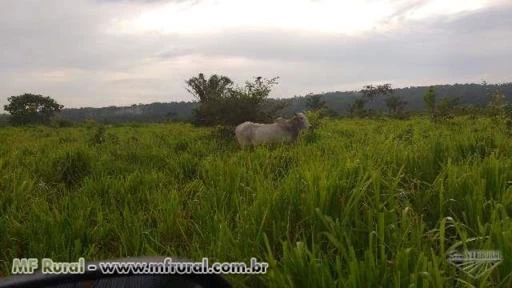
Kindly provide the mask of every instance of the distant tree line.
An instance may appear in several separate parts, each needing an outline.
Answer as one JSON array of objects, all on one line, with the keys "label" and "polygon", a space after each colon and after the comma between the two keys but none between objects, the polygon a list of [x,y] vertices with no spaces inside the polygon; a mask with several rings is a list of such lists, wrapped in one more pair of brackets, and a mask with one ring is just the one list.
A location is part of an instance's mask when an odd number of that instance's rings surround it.
[{"label": "distant tree line", "polygon": [[86,108],[70,108],[64,109],[60,112],[60,116],[67,121],[74,122],[81,122],[87,120],[94,120],[99,122],[110,123],[140,122],[151,123],[173,121],[190,121],[192,112],[198,105],[196,102],[181,102],[161,103],[160,102],[148,104],[134,104],[130,106],[119,107],[113,106],[98,108],[84,107]]},{"label": "distant tree line", "polygon": [[49,97],[35,94],[25,94],[8,98],[9,104],[4,106],[4,110],[11,114],[10,117],[0,114],[0,125],[9,122],[16,125],[34,123],[55,124],[59,125],[90,120],[107,123],[146,122],[191,121],[205,125],[222,124],[226,125],[248,120],[255,121],[270,121],[276,117],[287,117],[298,111],[315,110],[329,116],[350,116],[363,117],[375,115],[386,115],[398,117],[417,112],[427,113],[434,119],[448,118],[459,112],[472,113],[485,109],[486,113],[495,114],[502,113],[507,103],[512,103],[512,83],[496,84],[489,84],[485,82],[478,84],[437,85],[429,87],[412,87],[392,89],[390,84],[378,85],[368,85],[357,91],[317,93],[299,97],[273,99],[268,97],[272,88],[277,84],[277,78],[271,79],[257,77],[240,85],[236,85],[226,76],[213,75],[209,77],[200,74],[186,81],[189,90],[196,98],[196,102],[182,102],[139,104],[124,107],[84,108],[70,108],[66,109]]}]

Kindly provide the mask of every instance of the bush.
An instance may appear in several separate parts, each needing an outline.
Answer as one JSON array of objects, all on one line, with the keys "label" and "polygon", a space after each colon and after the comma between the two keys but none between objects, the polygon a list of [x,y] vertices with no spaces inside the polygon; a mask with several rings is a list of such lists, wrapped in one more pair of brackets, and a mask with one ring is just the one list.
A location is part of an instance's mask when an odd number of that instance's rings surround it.
[{"label": "bush", "polygon": [[175,152],[179,153],[183,153],[188,151],[190,147],[189,141],[185,140],[186,139],[181,139],[180,141],[179,139],[174,148]]},{"label": "bush", "polygon": [[459,104],[459,98],[455,97],[446,97],[442,99],[437,108],[438,108],[437,114],[436,116],[441,119],[451,119],[455,116],[455,112],[458,104]]},{"label": "bush", "polygon": [[322,110],[318,110],[316,111],[312,111],[306,112],[306,116],[310,125],[310,126],[306,131],[304,136],[304,140],[308,143],[316,142],[318,139],[318,131],[322,125],[322,120],[324,117],[324,113],[323,115]]},{"label": "bush", "polygon": [[69,121],[59,118],[54,117],[54,118],[51,119],[49,123],[49,126],[56,128],[72,127],[73,125],[73,123]]},{"label": "bush", "polygon": [[54,179],[56,182],[64,184],[66,187],[70,187],[74,186],[82,181],[85,177],[89,175],[92,169],[91,160],[89,154],[81,150],[74,150],[72,151],[68,151],[59,157],[54,160],[51,167],[54,174]]},{"label": "bush", "polygon": [[235,131],[234,133],[235,127],[233,126],[217,126],[212,130],[211,135],[212,137],[222,141],[233,141],[233,140],[235,136]]},{"label": "bush", "polygon": [[90,141],[93,144],[101,144],[105,142],[106,138],[106,130],[105,126],[101,126],[97,128],[96,132],[93,136]]},{"label": "bush", "polygon": [[87,119],[82,122],[83,123],[85,127],[90,128],[97,127],[99,125],[98,122],[93,119]]},{"label": "bush", "polygon": [[245,121],[264,122],[275,117],[274,115],[280,107],[272,107],[271,111],[265,111],[264,107],[273,86],[277,84],[278,77],[270,79],[265,79],[261,77],[256,77],[254,81],[246,81],[244,86],[233,87],[233,83],[229,78],[222,76],[214,75],[206,79],[203,74],[198,74],[200,76],[191,78],[186,82],[188,86],[188,91],[199,100],[199,107],[193,112],[196,123],[202,125],[236,125]]},{"label": "bush", "polygon": [[10,116],[8,115],[0,114],[0,127],[3,126],[8,126],[9,122],[9,120]]}]

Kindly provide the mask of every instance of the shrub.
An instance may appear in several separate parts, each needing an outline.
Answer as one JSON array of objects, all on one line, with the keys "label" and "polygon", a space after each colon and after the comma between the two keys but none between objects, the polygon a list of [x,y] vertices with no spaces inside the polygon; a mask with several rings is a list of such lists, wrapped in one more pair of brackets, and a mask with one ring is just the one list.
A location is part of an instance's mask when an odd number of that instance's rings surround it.
[{"label": "shrub", "polygon": [[106,130],[105,126],[101,126],[97,128],[96,132],[93,136],[90,141],[93,144],[101,144],[105,142],[106,138]]},{"label": "shrub", "polygon": [[67,187],[71,187],[81,182],[84,178],[90,174],[92,168],[90,156],[85,152],[81,150],[74,150],[70,151],[67,151],[62,155],[56,158],[53,162],[51,167],[54,174],[54,180],[67,186]]},{"label": "shrub", "polygon": [[245,121],[263,122],[274,117],[277,110],[284,108],[279,106],[272,107],[271,111],[265,111],[264,107],[273,86],[277,84],[278,77],[267,79],[260,77],[256,77],[253,82],[247,80],[243,86],[233,87],[233,82],[227,77],[223,76],[213,75],[207,79],[202,73],[199,76],[191,78],[186,82],[188,86],[187,90],[195,97],[199,100],[199,107],[193,111],[196,124],[204,125],[236,125]]},{"label": "shrub", "polygon": [[178,140],[178,142],[176,144],[175,149],[174,147],[175,152],[180,153],[186,152],[188,151],[190,146],[189,141],[188,141],[184,139],[180,139],[182,140]]},{"label": "shrub", "polygon": [[52,127],[57,128],[72,127],[73,125],[73,123],[69,121],[65,120],[61,118],[54,117],[50,120],[49,125]]},{"label": "shrub", "polygon": [[234,133],[235,127],[233,126],[218,126],[214,127],[211,133],[212,137],[222,141],[233,141],[233,140],[235,136],[235,131]]},{"label": "shrub", "polygon": [[317,141],[319,136],[318,135],[318,131],[322,125],[322,120],[324,116],[323,115],[322,110],[319,110],[315,111],[310,111],[306,113],[306,116],[310,125],[310,127],[306,130],[304,135],[304,139],[307,143],[311,143]]}]

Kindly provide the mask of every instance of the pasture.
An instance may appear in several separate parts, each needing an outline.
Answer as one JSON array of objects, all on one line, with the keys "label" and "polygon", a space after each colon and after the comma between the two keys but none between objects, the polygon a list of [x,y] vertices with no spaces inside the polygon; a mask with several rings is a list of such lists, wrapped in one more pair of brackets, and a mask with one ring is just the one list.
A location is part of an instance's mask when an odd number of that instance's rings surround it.
[{"label": "pasture", "polygon": [[[503,123],[494,119],[461,117],[442,123],[433,123],[426,118],[416,117],[409,120],[363,119],[324,120],[315,133],[301,135],[297,144],[239,150],[234,140],[220,137],[214,128],[198,128],[188,124],[139,124],[101,127],[93,124],[67,128],[35,127],[0,129],[0,275],[9,275],[13,257],[47,257],[62,261],[75,261],[80,257],[96,260],[143,255],[167,255],[197,260],[209,256],[211,261],[248,261],[251,256],[271,264],[267,275],[231,275],[226,277],[237,287],[512,287],[512,139]],[[475,280],[447,261],[448,254],[463,248],[500,250],[504,261],[494,269]]]}]

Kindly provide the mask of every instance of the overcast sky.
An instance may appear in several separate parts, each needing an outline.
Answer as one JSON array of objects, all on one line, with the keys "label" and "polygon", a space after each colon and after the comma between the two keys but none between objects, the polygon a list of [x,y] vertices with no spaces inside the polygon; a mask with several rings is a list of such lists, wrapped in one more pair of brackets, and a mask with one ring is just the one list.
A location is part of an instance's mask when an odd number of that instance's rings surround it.
[{"label": "overcast sky", "polygon": [[188,100],[194,99],[186,92],[184,81],[200,72],[228,75],[237,83],[255,76],[280,77],[280,82],[272,97],[288,97],[315,92],[360,89],[364,84],[389,82],[395,87],[435,84],[475,82],[508,82],[512,80],[512,0],[259,0],[255,1],[229,0],[0,0],[0,105],[6,104],[8,96],[32,93],[50,96],[67,107],[93,107]]}]

